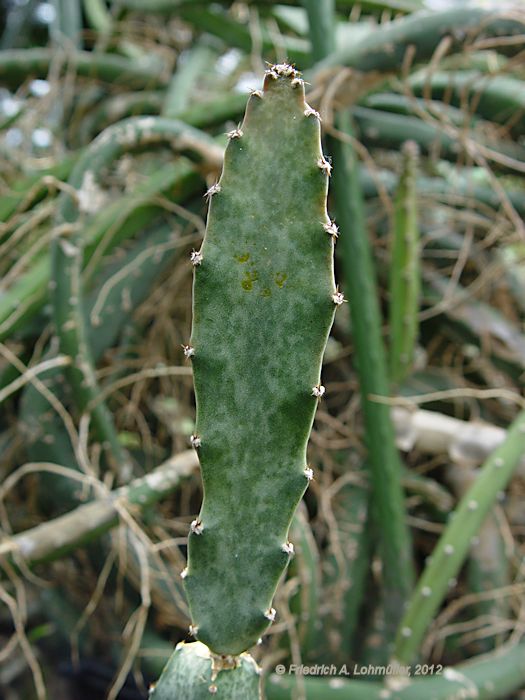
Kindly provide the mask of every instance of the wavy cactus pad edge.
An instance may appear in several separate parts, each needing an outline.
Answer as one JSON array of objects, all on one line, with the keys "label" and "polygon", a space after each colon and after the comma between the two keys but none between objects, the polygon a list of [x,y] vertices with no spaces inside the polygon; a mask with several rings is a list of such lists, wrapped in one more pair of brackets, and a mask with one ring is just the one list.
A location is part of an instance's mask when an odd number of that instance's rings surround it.
[{"label": "wavy cactus pad edge", "polygon": [[342,298],[335,285],[333,264],[334,228],[326,209],[330,165],[321,152],[319,115],[305,103],[304,83],[291,65],[274,65],[265,73],[264,92],[256,91],[250,97],[242,126],[231,133],[222,176],[209,192],[211,202],[205,239],[200,251],[194,251],[191,258],[195,267],[192,335],[191,342],[197,409],[196,434],[191,441],[200,454],[204,493],[201,513],[192,524],[185,581],[192,617],[192,632],[216,654],[239,654],[254,645],[275,617],[271,599],[293,551],[287,540],[291,518],[313,474],[306,462],[306,447],[318,401],[324,392],[320,379],[322,357],[337,305]]}]

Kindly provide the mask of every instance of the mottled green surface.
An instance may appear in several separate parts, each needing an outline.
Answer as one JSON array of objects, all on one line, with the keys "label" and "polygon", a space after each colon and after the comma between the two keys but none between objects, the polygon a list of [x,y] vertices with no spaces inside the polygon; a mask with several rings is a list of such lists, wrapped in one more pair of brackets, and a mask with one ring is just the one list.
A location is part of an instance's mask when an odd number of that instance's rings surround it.
[{"label": "mottled green surface", "polygon": [[237,666],[231,669],[218,670],[212,668],[212,658],[208,649],[199,642],[188,644],[180,643],[168,662],[159,680],[150,696],[150,700],[208,700],[213,697],[222,700],[256,700],[260,699],[260,670],[253,659],[245,653],[236,660]]},{"label": "mottled green surface", "polygon": [[284,548],[292,515],[307,485],[306,446],[317,403],[311,389],[319,383],[322,356],[334,313],[333,239],[324,228],[329,222],[326,211],[328,172],[322,166],[319,117],[305,109],[303,84],[283,67],[265,79],[265,93],[251,95],[240,136],[230,139],[219,191],[213,195],[200,266],[195,267],[193,332],[192,339],[200,458],[203,478],[202,534],[190,534],[187,590],[197,637],[217,653],[238,654],[253,645],[271,622],[266,616],[277,584],[290,556]]}]

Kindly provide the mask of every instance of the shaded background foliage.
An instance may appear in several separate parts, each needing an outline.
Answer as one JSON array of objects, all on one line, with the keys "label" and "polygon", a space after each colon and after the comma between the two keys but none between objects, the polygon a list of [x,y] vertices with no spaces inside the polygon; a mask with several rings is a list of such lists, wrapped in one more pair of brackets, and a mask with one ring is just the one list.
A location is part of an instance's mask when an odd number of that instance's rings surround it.
[{"label": "shaded background foliage", "polygon": [[[398,527],[370,504],[370,481],[377,495],[382,476],[370,464],[398,460],[393,439],[401,451],[402,518],[410,527],[415,574],[421,573],[456,505],[523,406],[525,284],[524,267],[524,114],[523,9],[517,1],[488,15],[480,3],[421,14],[420,0],[337,0],[337,31],[312,25],[301,3],[57,0],[48,3],[14,0],[0,6],[0,184],[0,503],[1,531],[0,686],[7,699],[51,696],[144,698],[175,643],[188,637],[188,613],[179,575],[185,564],[185,537],[202,498],[195,457],[188,449],[194,418],[191,371],[183,352],[191,323],[191,254],[202,238],[206,212],[205,192],[217,179],[227,132],[239,124],[249,90],[259,88],[267,61],[293,61],[308,81],[308,102],[322,114],[326,151],[335,158],[329,209],[341,228],[336,276],[350,302],[339,309],[322,372],[327,392],[319,408],[308,454],[317,475],[293,524],[297,555],[277,595],[278,620],[254,654],[269,675],[277,663],[385,663],[403,610],[391,595],[400,565],[388,542]],[[418,651],[420,662],[453,665],[521,640],[523,625],[523,459],[474,539],[464,566],[447,583],[447,593]],[[54,326],[61,305],[87,327],[89,350],[64,351],[64,323]],[[71,391],[71,363],[92,363],[98,393]],[[351,268],[358,226],[372,246],[374,267]],[[359,387],[366,395],[390,393],[395,436],[383,438],[378,428],[391,418],[385,403],[360,398]],[[356,316],[355,307],[378,309],[377,334]],[[103,132],[108,154],[94,157],[92,142]],[[396,474],[384,483],[385,502],[395,501]],[[383,342],[386,358],[368,363]],[[298,682],[299,698],[309,688]]]}]

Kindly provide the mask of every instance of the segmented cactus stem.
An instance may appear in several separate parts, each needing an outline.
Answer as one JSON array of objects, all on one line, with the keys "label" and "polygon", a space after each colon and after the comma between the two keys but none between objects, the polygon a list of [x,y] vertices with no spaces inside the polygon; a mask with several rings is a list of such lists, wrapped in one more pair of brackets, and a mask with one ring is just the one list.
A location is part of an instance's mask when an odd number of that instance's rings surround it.
[{"label": "segmented cactus stem", "polygon": [[272,600],[276,586],[292,554],[287,539],[291,518],[314,472],[306,463],[306,446],[318,400],[326,393],[320,381],[322,356],[337,305],[333,266],[334,237],[327,234],[328,216],[325,205],[331,167],[321,152],[319,116],[305,104],[303,80],[290,65],[274,65],[265,72],[264,91],[251,94],[242,126],[231,134],[221,178],[209,191],[210,208],[203,246],[190,257],[194,268],[193,327],[191,341],[198,418],[193,443],[199,454],[203,476],[204,496],[201,512],[191,527],[186,585],[195,635],[217,654],[238,654],[252,646],[275,618]]}]

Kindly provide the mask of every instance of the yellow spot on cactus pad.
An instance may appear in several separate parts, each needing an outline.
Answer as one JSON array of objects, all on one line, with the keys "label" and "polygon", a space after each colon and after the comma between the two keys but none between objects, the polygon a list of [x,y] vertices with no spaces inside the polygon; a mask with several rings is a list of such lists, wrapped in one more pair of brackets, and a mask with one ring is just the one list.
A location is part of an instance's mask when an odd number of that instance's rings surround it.
[{"label": "yellow spot on cactus pad", "polygon": [[247,262],[250,258],[250,254],[248,253],[244,253],[246,254],[239,255],[235,255],[234,257],[240,264]]},{"label": "yellow spot on cactus pad", "polygon": [[253,288],[253,284],[258,278],[258,274],[256,270],[252,270],[250,271],[246,271],[242,280],[241,283],[242,288],[246,291],[251,291]]},{"label": "yellow spot on cactus pad", "polygon": [[287,274],[283,272],[277,272],[274,277],[275,282],[278,287],[281,288],[284,286],[287,278]]}]

